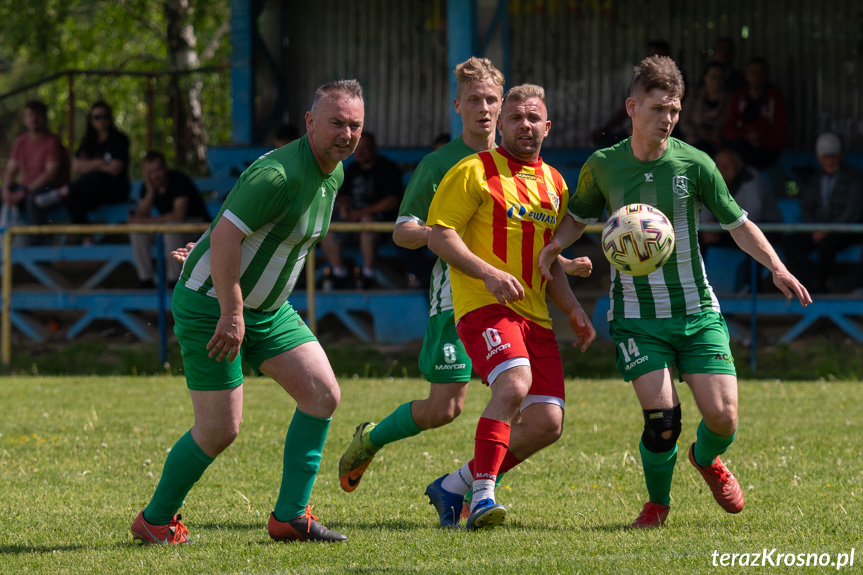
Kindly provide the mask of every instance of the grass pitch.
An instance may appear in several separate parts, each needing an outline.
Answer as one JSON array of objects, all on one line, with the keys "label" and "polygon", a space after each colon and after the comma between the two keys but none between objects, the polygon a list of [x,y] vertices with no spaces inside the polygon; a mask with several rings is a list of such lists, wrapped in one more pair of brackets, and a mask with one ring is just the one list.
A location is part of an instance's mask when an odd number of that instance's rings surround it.
[{"label": "grass pitch", "polygon": [[[336,465],[358,422],[380,419],[401,403],[424,396],[428,385],[418,379],[344,380],[342,402],[333,420],[312,502],[325,525],[350,536],[346,545],[276,544],[268,538],[265,525],[278,491],[285,434],[294,402],[268,378],[252,379],[246,382],[244,421],[239,438],[212,466],[189,495],[181,513],[197,545],[178,548],[143,546],[132,541],[128,526],[153,493],[169,448],[192,424],[192,408],[183,380],[175,377],[0,377],[0,481],[0,573],[370,573],[706,573],[727,554],[769,553],[774,565],[778,554],[811,554],[832,561],[855,548],[853,572],[863,564],[861,529],[863,522],[863,411],[860,382],[814,382],[742,381],[739,438],[724,458],[743,486],[747,506],[740,515],[726,515],[685,458],[699,418],[686,385],[680,387],[684,418],[670,517],[664,529],[635,532],[623,528],[638,514],[646,496],[637,448],[642,425],[640,408],[629,386],[618,380],[570,380],[564,438],[506,475],[497,498],[510,509],[503,526],[483,534],[438,529],[436,514],[423,494],[426,484],[471,458],[475,423],[488,398],[488,389],[472,381],[464,414],[453,424],[383,448],[355,493],[347,494],[339,488]],[[780,556],[775,572],[835,572],[836,566],[785,567]]]}]

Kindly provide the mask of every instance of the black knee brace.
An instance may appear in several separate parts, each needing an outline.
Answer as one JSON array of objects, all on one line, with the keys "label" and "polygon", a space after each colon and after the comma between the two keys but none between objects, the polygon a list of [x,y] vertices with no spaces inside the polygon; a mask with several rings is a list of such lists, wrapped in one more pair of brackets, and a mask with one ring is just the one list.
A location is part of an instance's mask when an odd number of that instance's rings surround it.
[{"label": "black knee brace", "polygon": [[[681,432],[681,408],[679,404],[671,409],[643,410],[645,425],[641,440],[646,449],[655,453],[664,453],[673,449]],[[661,435],[668,430],[672,432],[670,437],[665,438]]]}]

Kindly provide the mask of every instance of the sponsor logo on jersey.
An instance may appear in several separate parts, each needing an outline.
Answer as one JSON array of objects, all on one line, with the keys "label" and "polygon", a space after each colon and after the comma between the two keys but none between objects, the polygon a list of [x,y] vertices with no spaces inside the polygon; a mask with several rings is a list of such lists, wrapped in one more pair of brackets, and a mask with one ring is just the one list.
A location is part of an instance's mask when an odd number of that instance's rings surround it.
[{"label": "sponsor logo on jersey", "polygon": [[672,190],[675,195],[681,198],[689,197],[690,193],[688,185],[688,178],[682,175],[678,175],[673,177],[672,182]]},{"label": "sponsor logo on jersey", "polygon": [[626,365],[625,369],[627,370],[627,371],[644,362],[648,360],[649,356],[648,355],[644,355],[635,359]]},{"label": "sponsor logo on jersey", "polygon": [[542,212],[530,212],[528,216],[538,222],[551,224],[552,226],[556,225],[556,217],[555,215],[540,213]]},{"label": "sponsor logo on jersey", "polygon": [[497,353],[502,351],[511,347],[511,343],[506,343],[501,345],[490,350],[486,357],[487,360]]},{"label": "sponsor logo on jersey", "polygon": [[645,181],[648,182],[653,182],[654,174],[652,173],[644,173]]},{"label": "sponsor logo on jersey", "polygon": [[543,183],[543,179],[542,175],[536,174],[531,174],[523,172],[519,172],[515,174],[515,177],[525,180],[535,181],[539,183]]},{"label": "sponsor logo on jersey", "polygon": [[510,218],[521,219],[527,214],[527,209],[522,205],[516,205],[514,204],[508,209],[507,214]]},{"label": "sponsor logo on jersey", "polygon": [[435,370],[461,370],[466,369],[466,363],[462,363],[458,364],[435,364]]}]

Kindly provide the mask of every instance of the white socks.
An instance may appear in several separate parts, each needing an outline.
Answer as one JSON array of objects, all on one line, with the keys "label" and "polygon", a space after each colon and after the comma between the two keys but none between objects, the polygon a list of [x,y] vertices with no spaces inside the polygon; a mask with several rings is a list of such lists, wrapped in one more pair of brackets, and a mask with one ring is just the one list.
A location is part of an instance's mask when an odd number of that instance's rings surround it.
[{"label": "white socks", "polygon": [[448,492],[464,496],[473,488],[473,477],[466,462],[462,467],[446,476],[440,486]]}]

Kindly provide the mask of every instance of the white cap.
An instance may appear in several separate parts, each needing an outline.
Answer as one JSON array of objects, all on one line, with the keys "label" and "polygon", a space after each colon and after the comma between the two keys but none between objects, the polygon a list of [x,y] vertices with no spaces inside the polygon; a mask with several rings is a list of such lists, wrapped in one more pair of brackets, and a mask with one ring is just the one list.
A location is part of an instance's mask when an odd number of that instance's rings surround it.
[{"label": "white cap", "polygon": [[816,142],[816,156],[824,156],[841,155],[842,151],[842,145],[840,140],[835,134],[829,133],[823,133],[818,138]]}]

